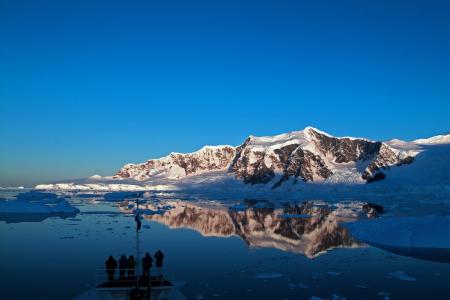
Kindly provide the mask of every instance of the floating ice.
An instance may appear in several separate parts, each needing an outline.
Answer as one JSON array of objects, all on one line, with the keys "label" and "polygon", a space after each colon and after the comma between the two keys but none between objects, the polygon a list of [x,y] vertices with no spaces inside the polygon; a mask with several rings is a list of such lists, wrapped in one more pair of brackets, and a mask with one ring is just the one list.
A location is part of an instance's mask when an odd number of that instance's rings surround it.
[{"label": "floating ice", "polygon": [[143,196],[143,193],[141,192],[130,192],[126,191],[124,192],[115,192],[105,193],[103,196],[104,200],[107,201],[113,202],[118,201],[123,201],[130,198],[139,198]]},{"label": "floating ice", "polygon": [[391,278],[397,279],[405,281],[416,281],[416,278],[413,277],[406,274],[405,272],[401,271],[395,271],[390,273],[387,275]]},{"label": "floating ice", "polygon": [[[61,218],[74,217],[80,210],[72,206],[63,198],[55,198],[53,197],[49,199],[39,199],[40,196],[36,197],[25,196],[19,200],[8,200],[0,201],[0,221],[4,221],[8,223],[27,222],[40,222],[49,217],[63,217]],[[24,199],[36,199],[34,200],[22,200]]]},{"label": "floating ice", "polygon": [[355,287],[362,289],[367,289],[367,286],[363,285],[358,285]]},{"label": "floating ice", "polygon": [[342,274],[341,272],[329,271],[327,272],[326,273],[326,274],[332,277],[336,277]]},{"label": "floating ice", "polygon": [[82,193],[74,195],[79,198],[96,198],[102,196],[99,194],[93,194],[85,193]]},{"label": "floating ice", "polygon": [[381,291],[377,293],[377,295],[382,296],[391,296],[392,294],[388,292]]},{"label": "floating ice", "polygon": [[56,205],[47,205],[46,203],[25,201],[23,200],[9,200],[0,202],[0,214],[13,213],[21,213],[44,214],[76,214],[80,210],[72,206],[64,199],[59,199]]},{"label": "floating ice", "polygon": [[33,201],[45,199],[52,199],[57,198],[57,195],[54,193],[45,192],[35,191],[29,191],[27,192],[18,194],[16,197],[16,199],[26,201]]},{"label": "floating ice", "polygon": [[283,276],[281,273],[260,273],[255,276],[256,279],[272,279],[279,278]]},{"label": "floating ice", "polygon": [[450,239],[447,238],[450,231],[450,217],[434,216],[426,216],[424,217],[413,217],[385,218],[353,222],[345,224],[353,236],[365,242],[383,245],[407,247],[425,247],[450,248]]}]

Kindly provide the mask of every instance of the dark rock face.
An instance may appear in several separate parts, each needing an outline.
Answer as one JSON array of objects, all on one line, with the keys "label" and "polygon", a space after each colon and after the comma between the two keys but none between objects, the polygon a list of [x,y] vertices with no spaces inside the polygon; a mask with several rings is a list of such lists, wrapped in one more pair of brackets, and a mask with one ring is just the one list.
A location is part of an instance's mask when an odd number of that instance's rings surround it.
[{"label": "dark rock face", "polygon": [[[236,157],[230,169],[239,177],[243,179],[245,183],[266,183],[272,180],[275,175],[274,169],[283,169],[283,176],[273,187],[279,186],[282,182],[287,180],[290,176],[299,177],[304,181],[313,181],[313,176],[317,175],[325,179],[333,173],[326,167],[325,162],[318,156],[307,150],[302,150],[298,144],[292,144],[275,150],[273,154],[269,155],[263,152],[257,151],[252,152],[252,148],[245,148],[237,153]],[[269,160],[273,166],[268,167],[265,162],[267,155]],[[252,163],[250,156],[254,159]]]},{"label": "dark rock face", "polygon": [[397,163],[397,166],[399,166],[407,164],[412,164],[410,163],[414,162],[415,158],[410,156],[406,157],[402,159],[401,159],[399,163]]},{"label": "dark rock face", "polygon": [[377,154],[363,173],[362,178],[366,180],[368,183],[384,179],[387,176],[380,170],[386,170],[390,169],[390,166],[395,165],[400,166],[404,164],[409,164],[413,162],[415,158],[408,156],[404,158],[400,158],[395,152],[386,145],[382,144]]},{"label": "dark rock face", "polygon": [[296,180],[299,178],[303,181],[313,181],[315,175],[325,179],[332,175],[332,171],[328,168],[323,160],[320,156],[316,155],[309,151],[296,148],[296,150],[292,152],[289,158],[285,163],[283,167],[283,175],[279,181],[272,186],[273,189],[279,186],[285,181],[289,179],[292,175]]},{"label": "dark rock face", "polygon": [[375,173],[372,177],[367,178],[367,183],[370,183],[384,179],[387,176],[382,172],[377,172],[379,173]]},{"label": "dark rock face", "polygon": [[335,163],[346,163],[361,160],[366,160],[370,159],[379,152],[382,145],[382,142],[373,142],[362,139],[338,138],[325,135],[311,129],[308,131],[314,138],[314,142],[318,150],[324,155],[330,154],[335,157]]},{"label": "dark rock face", "polygon": [[235,161],[231,167],[231,170],[239,177],[243,179],[245,183],[249,183],[253,184],[260,183],[266,183],[272,180],[275,174],[273,170],[267,167],[264,163],[265,153],[256,151],[252,153],[256,160],[255,162],[251,162],[249,158],[250,150],[245,148],[243,155],[243,159]]},{"label": "dark rock face", "polygon": [[197,173],[198,171],[209,170],[216,170],[226,168],[229,164],[231,159],[234,157],[235,153],[234,149],[230,147],[225,147],[223,148],[214,150],[213,152],[208,155],[182,154],[172,154],[173,162],[185,170],[185,174],[189,175]]},{"label": "dark rock face", "polygon": [[370,218],[374,218],[378,217],[379,214],[381,214],[385,213],[384,208],[380,205],[373,203],[369,203],[371,202],[364,204],[362,207],[363,212],[367,214]]},{"label": "dark rock face", "polygon": [[328,178],[332,173],[327,167],[325,162],[320,156],[316,155],[311,152],[307,150],[297,149],[292,155],[290,159],[287,163],[285,167],[285,176],[290,177],[288,176],[300,177],[304,181],[314,181],[313,176],[316,175],[322,178]]},{"label": "dark rock face", "polygon": [[292,176],[295,178],[299,178],[303,181],[313,181],[315,176],[326,178],[332,174],[321,157],[315,154],[310,151],[301,149],[300,144],[291,144],[274,150],[273,153],[266,153],[259,151],[253,151],[251,146],[248,146],[248,140],[242,146],[238,147],[234,161],[230,168],[235,173],[238,178],[242,178],[247,183],[266,183],[272,180],[275,175],[275,170],[281,170],[283,175],[273,188],[277,187]]}]

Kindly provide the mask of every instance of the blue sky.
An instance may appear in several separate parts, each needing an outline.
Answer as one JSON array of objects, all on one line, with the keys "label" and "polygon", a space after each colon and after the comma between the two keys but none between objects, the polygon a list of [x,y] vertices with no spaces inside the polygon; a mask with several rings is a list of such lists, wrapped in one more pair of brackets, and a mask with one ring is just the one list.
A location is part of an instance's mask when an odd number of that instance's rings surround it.
[{"label": "blue sky", "polygon": [[249,135],[269,135],[300,129],[311,125],[335,135],[363,136],[380,141],[393,138],[413,139],[450,131],[450,1],[442,1],[116,1],[36,1],[2,0],[0,6],[0,185],[28,185],[61,179],[85,177],[97,173],[104,175],[113,174],[122,164],[165,155],[171,151],[184,152],[195,150],[205,144],[239,144]]}]

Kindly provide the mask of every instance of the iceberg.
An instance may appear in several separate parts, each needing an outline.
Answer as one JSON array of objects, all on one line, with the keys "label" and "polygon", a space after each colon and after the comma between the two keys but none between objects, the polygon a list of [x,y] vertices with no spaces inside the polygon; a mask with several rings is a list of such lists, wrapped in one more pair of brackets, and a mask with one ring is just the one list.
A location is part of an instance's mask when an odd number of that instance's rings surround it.
[{"label": "iceberg", "polygon": [[49,217],[55,216],[60,217],[72,217],[80,212],[78,208],[72,206],[63,198],[58,198],[56,194],[51,193],[31,192],[17,194],[16,199],[4,200],[0,201],[0,221],[4,221],[8,223],[41,221]]},{"label": "iceberg", "polygon": [[416,281],[416,278],[415,278],[411,276],[406,274],[405,272],[401,271],[395,271],[388,274],[388,277],[395,279],[406,281]]},{"label": "iceberg", "polygon": [[343,225],[350,231],[351,235],[363,242],[368,244],[400,255],[409,256],[421,259],[444,262],[450,262],[450,240],[448,237],[450,233],[450,216],[426,216],[422,217],[410,217],[384,218],[352,222]]}]

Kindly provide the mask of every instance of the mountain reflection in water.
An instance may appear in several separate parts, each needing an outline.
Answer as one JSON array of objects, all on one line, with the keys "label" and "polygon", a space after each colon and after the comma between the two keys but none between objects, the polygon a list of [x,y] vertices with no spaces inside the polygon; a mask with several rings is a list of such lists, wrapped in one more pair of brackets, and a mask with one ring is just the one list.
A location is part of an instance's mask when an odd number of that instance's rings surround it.
[{"label": "mountain reflection in water", "polygon": [[[249,201],[244,204],[230,207],[216,204],[205,204],[182,201],[170,201],[164,203],[165,210],[162,211],[148,203],[142,211],[154,209],[160,213],[144,214],[145,219],[164,224],[172,228],[188,228],[199,232],[204,236],[226,237],[239,236],[250,247],[275,248],[284,251],[303,254],[309,258],[313,258],[330,249],[338,247],[361,247],[361,244],[351,237],[347,229],[339,225],[340,222],[354,220],[365,216],[367,212],[364,208],[365,203],[359,202],[349,202],[334,204],[329,204],[319,201],[310,201],[294,205],[289,205],[279,208],[274,208],[269,202]],[[123,209],[128,212],[134,208],[128,206]]]}]

